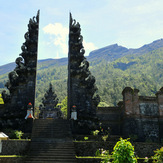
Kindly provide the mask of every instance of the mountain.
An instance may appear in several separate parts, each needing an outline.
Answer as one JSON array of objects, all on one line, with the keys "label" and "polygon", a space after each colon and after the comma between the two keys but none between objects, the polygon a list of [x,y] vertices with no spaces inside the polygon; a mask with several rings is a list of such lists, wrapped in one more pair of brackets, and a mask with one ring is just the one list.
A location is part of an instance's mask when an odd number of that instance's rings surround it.
[{"label": "mountain", "polygon": [[[122,99],[121,91],[127,86],[139,89],[141,95],[153,96],[163,85],[163,40],[161,39],[155,41],[140,48],[136,49],[128,49],[124,47],[120,46],[116,44],[105,47],[91,52],[87,58],[90,63],[90,69],[91,73],[95,76],[98,89],[98,93],[101,97],[101,101],[105,102],[108,105],[116,105],[118,101]],[[49,85],[50,81],[53,85],[56,93],[61,102],[67,95],[67,58],[63,58],[61,59],[53,59],[39,60],[38,63],[37,79],[36,96],[36,104],[39,105],[44,94]],[[15,68],[14,62],[0,67],[0,91],[2,90],[7,79],[7,74],[11,69],[11,67]],[[7,73],[3,74],[5,71]]]},{"label": "mountain", "polygon": [[7,73],[13,70],[16,65],[13,61],[12,63],[6,64],[2,66],[0,66],[0,75]]},{"label": "mountain", "polygon": [[[163,47],[163,39],[159,39],[159,40],[154,41],[151,43],[143,46],[137,49],[128,49],[117,44],[110,45],[103,48],[98,49],[91,52],[90,52],[89,56],[85,57],[87,58],[89,62],[99,63],[103,60],[108,61],[106,62],[111,62],[115,60],[124,56],[131,55],[136,55],[138,56]],[[44,69],[49,68],[55,66],[60,66],[67,65],[68,61],[68,58],[63,58],[59,59],[50,59],[38,60],[38,70],[40,69]],[[15,62],[0,66],[0,75],[7,73],[11,71],[15,68]]]},{"label": "mountain", "polygon": [[98,49],[94,51],[90,52],[88,59],[91,61],[93,61],[98,59],[102,60],[100,59],[104,59],[108,61],[112,61],[125,55],[129,50],[127,48],[120,46],[117,45],[119,44],[114,44],[100,49]]},{"label": "mountain", "polygon": [[154,41],[151,43],[143,46],[137,49],[130,49],[120,46],[117,45],[119,44],[114,44],[106,47],[95,50],[91,52],[90,53],[88,59],[89,61],[93,61],[98,59],[101,60],[105,59],[105,60],[110,62],[127,55],[133,55],[133,54],[138,56],[149,52],[160,48],[163,47],[163,39],[159,39],[159,40]]}]

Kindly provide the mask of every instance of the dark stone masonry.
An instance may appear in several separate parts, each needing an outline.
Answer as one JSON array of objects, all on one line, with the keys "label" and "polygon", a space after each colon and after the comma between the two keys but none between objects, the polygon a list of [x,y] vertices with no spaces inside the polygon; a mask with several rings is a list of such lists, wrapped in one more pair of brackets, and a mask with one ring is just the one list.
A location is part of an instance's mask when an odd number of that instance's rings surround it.
[{"label": "dark stone masonry", "polygon": [[126,87],[123,91],[122,93],[123,97],[123,101],[120,101],[117,107],[99,108],[98,107],[97,114],[97,115],[102,123],[104,128],[110,127],[111,134],[116,135],[122,135],[126,137],[137,136],[137,141],[161,142],[163,139],[163,88],[162,88],[157,92],[155,97],[147,96],[139,96],[138,94],[139,90],[137,89],[133,89],[129,87]]},{"label": "dark stone masonry", "polygon": [[37,60],[37,56],[38,40],[39,18],[39,12],[38,10],[37,16],[29,20],[28,28],[28,32],[26,32],[24,36],[25,40],[25,41],[21,47],[22,52],[15,62],[16,63],[16,67],[13,71],[8,74],[9,79],[5,85],[8,89],[8,93],[4,90],[2,93],[2,97],[4,101],[4,108],[2,112],[3,112],[0,116],[0,128],[8,128],[19,129],[23,131],[25,131],[28,125],[26,123],[25,119],[24,119],[27,113],[27,106],[30,101],[35,107],[35,92],[36,82]]},{"label": "dark stone masonry", "polygon": [[69,37],[69,43],[68,64],[68,120],[69,118],[70,120],[71,116],[72,107],[75,105],[77,109],[77,115],[78,119],[77,122],[77,126],[80,127],[80,131],[83,128],[86,132],[86,129],[90,129],[96,127],[96,124],[95,124],[97,120],[96,113],[97,106],[100,101],[100,97],[96,94],[97,88],[95,82],[95,78],[91,73],[89,70],[89,63],[84,56],[85,51],[83,45],[83,37],[81,34],[81,28],[79,23],[74,19],[73,19],[71,13],[70,15]]}]

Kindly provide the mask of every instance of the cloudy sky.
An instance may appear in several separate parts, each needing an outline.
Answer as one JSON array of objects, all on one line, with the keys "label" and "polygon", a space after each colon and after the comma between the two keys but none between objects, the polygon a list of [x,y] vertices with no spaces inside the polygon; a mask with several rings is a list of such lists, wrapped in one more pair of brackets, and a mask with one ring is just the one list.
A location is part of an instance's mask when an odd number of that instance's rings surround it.
[{"label": "cloudy sky", "polygon": [[21,52],[21,44],[25,41],[24,36],[25,32],[27,32],[27,25],[30,18],[36,15],[38,9],[40,9],[39,45],[38,57],[39,59],[67,57],[68,50],[68,38],[69,16],[69,12],[71,12],[73,16],[81,25],[82,30],[81,32],[84,38],[84,46],[86,51],[85,55],[89,55],[89,52],[93,50],[117,43],[119,45],[129,48],[138,48],[155,40],[163,38],[163,0],[25,0],[27,1],[19,0],[0,0],[0,66],[12,62],[14,62]]}]

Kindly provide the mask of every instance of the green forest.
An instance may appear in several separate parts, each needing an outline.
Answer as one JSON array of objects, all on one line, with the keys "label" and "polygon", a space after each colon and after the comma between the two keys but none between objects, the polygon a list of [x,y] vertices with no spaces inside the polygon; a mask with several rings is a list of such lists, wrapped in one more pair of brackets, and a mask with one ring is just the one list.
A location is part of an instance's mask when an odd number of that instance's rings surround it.
[{"label": "green forest", "polygon": [[[104,60],[97,64],[97,62],[90,62],[90,69],[91,73],[95,76],[98,89],[98,94],[100,95],[101,99],[103,105],[114,106],[123,98],[121,93],[124,88],[128,86],[139,89],[140,91],[139,95],[153,96],[163,85],[163,77],[162,73],[163,69],[163,48],[156,50],[151,52],[140,56],[134,55],[129,55],[111,62]],[[49,82],[52,82],[55,91],[61,102],[67,95],[67,66],[55,66],[50,68],[46,69],[39,70],[37,74],[37,84],[36,103],[39,104],[44,93],[47,88],[48,88]]]},{"label": "green forest", "polygon": [[[163,86],[163,48],[158,49],[142,55],[133,54],[131,55],[127,55],[123,57],[110,62],[106,60],[101,58],[101,61],[95,60],[91,62],[89,68],[92,74],[96,79],[96,84],[98,88],[97,94],[99,94],[101,98],[100,106],[116,106],[119,101],[122,100],[122,91],[125,87],[130,86],[128,87],[136,88],[140,90],[139,95],[154,96],[157,91]],[[40,62],[38,65],[37,77],[36,94],[36,106],[39,106],[44,95],[49,86],[50,81],[52,83],[54,90],[58,97],[61,102],[67,95],[67,65],[64,64],[60,66],[61,65],[56,64],[52,66],[47,64],[49,62],[43,63]],[[7,79],[7,74],[5,74],[0,76],[0,91],[4,90],[3,86]]]}]

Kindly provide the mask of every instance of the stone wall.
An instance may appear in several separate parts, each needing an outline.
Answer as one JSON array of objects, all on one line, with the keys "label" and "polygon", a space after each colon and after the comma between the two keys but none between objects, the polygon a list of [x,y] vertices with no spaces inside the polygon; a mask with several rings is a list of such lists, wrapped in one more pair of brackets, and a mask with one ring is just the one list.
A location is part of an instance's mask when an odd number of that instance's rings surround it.
[{"label": "stone wall", "polygon": [[28,140],[2,140],[2,153],[1,151],[0,155],[23,155],[27,154],[28,148],[29,150],[30,141]]},{"label": "stone wall", "polygon": [[120,135],[121,133],[122,116],[122,109],[121,109],[118,107],[98,107],[97,112],[97,117],[99,118],[101,123],[102,123],[102,128],[106,129],[107,130],[109,126],[110,130],[109,128],[111,134],[116,135]]},{"label": "stone wall", "polygon": [[122,91],[123,97],[123,109],[124,111],[122,133],[124,136],[129,137],[129,135],[137,135],[139,139],[139,141],[144,141],[149,140],[155,142],[160,142],[162,137],[162,130],[161,132],[162,124],[162,118],[160,108],[163,99],[159,98],[162,96],[161,88],[158,92],[155,97],[153,96],[138,96],[138,94],[139,90],[130,88],[131,87],[127,87]]},{"label": "stone wall", "polygon": [[25,158],[23,157],[0,157],[0,163],[21,163],[25,162]]},{"label": "stone wall", "polygon": [[131,135],[135,135],[138,137],[138,141],[146,141],[161,142],[163,138],[163,88],[160,89],[156,94],[156,96],[138,96],[139,89],[133,89],[129,87],[126,87],[123,91],[122,93],[123,97],[123,101],[119,103],[117,107],[104,107],[98,108],[97,112],[97,116],[100,120],[100,123],[101,121],[105,130],[108,127],[112,128],[110,133],[116,135],[122,135],[126,137],[130,137]]},{"label": "stone wall", "polygon": [[[105,141],[107,142],[101,141],[90,141],[86,142],[82,141],[84,142],[74,142],[76,153],[77,156],[95,156],[97,149],[101,149],[109,150],[110,155],[113,150],[114,145],[115,147],[116,142],[110,141]],[[154,150],[159,149],[163,146],[163,144],[152,143],[148,143],[136,142],[131,144],[135,147],[135,152],[136,156],[143,158],[146,157],[150,157],[154,155]]]}]

